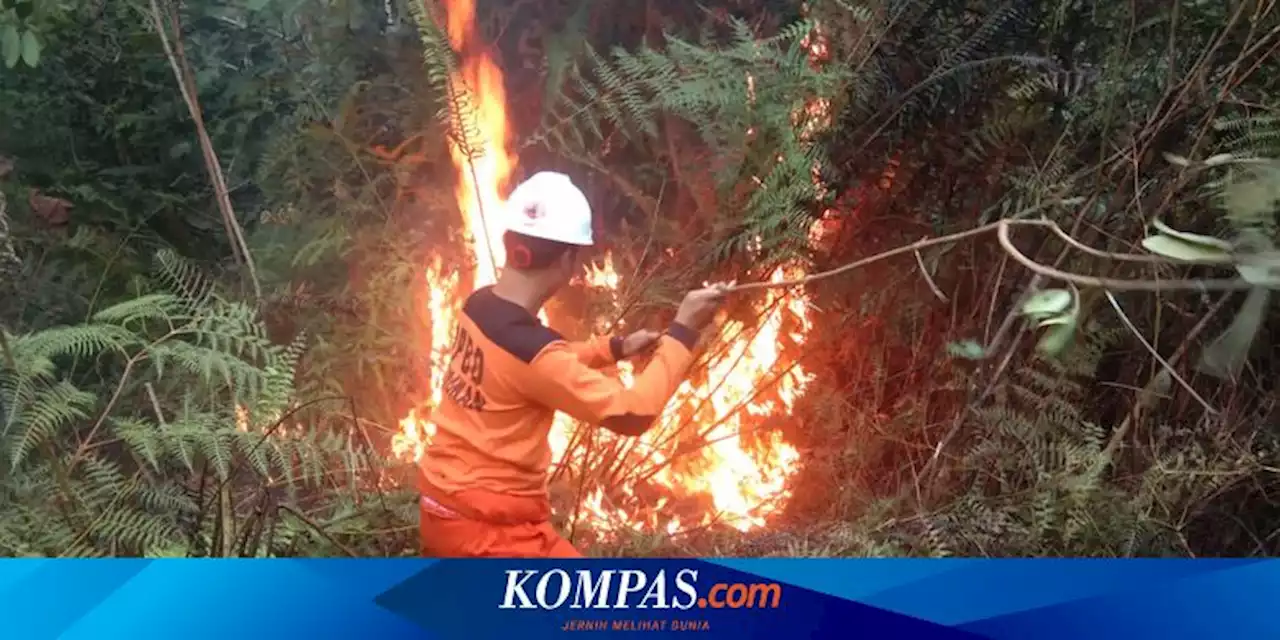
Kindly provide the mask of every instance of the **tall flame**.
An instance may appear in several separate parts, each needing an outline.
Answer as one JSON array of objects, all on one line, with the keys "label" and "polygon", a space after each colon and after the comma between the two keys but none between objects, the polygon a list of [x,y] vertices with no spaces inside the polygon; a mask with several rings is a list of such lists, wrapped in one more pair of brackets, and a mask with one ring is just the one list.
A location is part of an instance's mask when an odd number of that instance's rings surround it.
[{"label": "tall flame", "polygon": [[[605,535],[628,529],[675,533],[696,526],[719,522],[745,531],[762,525],[789,495],[785,482],[799,467],[799,455],[766,420],[772,416],[787,416],[811,378],[802,368],[789,366],[780,354],[783,344],[802,342],[811,325],[802,295],[770,292],[759,305],[759,324],[724,323],[718,333],[727,343],[712,342],[700,384],[687,381],[680,387],[656,426],[639,439],[621,438],[600,430],[591,433],[595,448],[611,448],[616,460],[612,477],[620,492],[595,488],[580,497],[580,508],[594,530]],[[494,283],[503,265],[501,195],[517,164],[510,142],[502,73],[476,37],[474,0],[446,0],[448,36],[463,59],[455,81],[472,101],[468,118],[470,156],[457,144],[450,151],[459,178],[456,194],[476,268],[472,283],[461,282],[457,270],[438,257],[427,268],[432,354],[430,405],[438,404],[457,305],[471,289]],[[583,447],[573,447],[576,423],[559,413],[549,436],[556,466],[582,470],[590,457]],[[412,411],[401,423],[401,431],[393,441],[393,454],[404,460],[417,460],[434,432],[434,427]],[[588,287],[610,292],[616,304],[619,278],[607,253],[602,264],[590,266],[581,281]],[[715,510],[694,515],[661,507],[699,496],[708,496]],[[771,274],[775,281],[804,275],[800,266],[783,266]],[[622,362],[616,372],[623,384],[630,384],[633,373],[630,363]],[[657,501],[636,497],[641,485],[663,494]]]},{"label": "tall flame", "polygon": [[473,287],[481,287],[495,283],[506,256],[495,248],[501,246],[502,222],[499,214],[504,200],[500,194],[516,164],[509,135],[503,74],[477,37],[475,23],[475,0],[451,0],[448,4],[448,35],[453,48],[463,55],[459,78],[450,79],[468,100],[467,112],[455,116],[466,121],[458,129],[466,131],[467,139],[450,147],[453,162],[459,173],[456,195],[472,244],[477,270]]}]

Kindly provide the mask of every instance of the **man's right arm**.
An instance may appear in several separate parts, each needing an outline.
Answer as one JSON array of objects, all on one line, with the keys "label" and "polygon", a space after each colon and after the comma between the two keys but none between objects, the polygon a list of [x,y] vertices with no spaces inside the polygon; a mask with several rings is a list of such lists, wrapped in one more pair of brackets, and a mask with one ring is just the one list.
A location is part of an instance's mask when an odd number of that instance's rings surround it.
[{"label": "man's right arm", "polygon": [[623,435],[638,436],[650,428],[684,379],[692,362],[692,352],[698,337],[697,331],[678,323],[672,325],[661,338],[651,360],[637,376],[630,387],[584,364],[575,351],[564,342],[551,343],[530,362],[530,373],[524,385],[526,393],[532,398],[550,408],[567,413],[577,419],[604,427]]}]

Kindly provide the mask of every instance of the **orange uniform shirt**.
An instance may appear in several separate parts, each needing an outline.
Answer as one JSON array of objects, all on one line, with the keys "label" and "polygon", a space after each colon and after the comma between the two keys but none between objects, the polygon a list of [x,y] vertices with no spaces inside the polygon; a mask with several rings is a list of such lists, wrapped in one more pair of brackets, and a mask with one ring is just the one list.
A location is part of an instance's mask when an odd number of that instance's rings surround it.
[{"label": "orange uniform shirt", "polygon": [[[546,326],[524,308],[502,298],[487,287],[474,292],[464,304],[444,381],[443,400],[430,417],[437,431],[420,462],[422,493],[467,517],[483,520],[536,521],[550,517],[547,495],[548,472],[552,457],[548,436],[556,410],[625,435],[640,435],[653,424],[687,373],[698,333],[676,323],[661,337],[652,358],[630,388],[598,370],[619,360],[622,339],[599,338],[584,342],[570,342]],[[509,498],[533,507],[512,508]]]}]

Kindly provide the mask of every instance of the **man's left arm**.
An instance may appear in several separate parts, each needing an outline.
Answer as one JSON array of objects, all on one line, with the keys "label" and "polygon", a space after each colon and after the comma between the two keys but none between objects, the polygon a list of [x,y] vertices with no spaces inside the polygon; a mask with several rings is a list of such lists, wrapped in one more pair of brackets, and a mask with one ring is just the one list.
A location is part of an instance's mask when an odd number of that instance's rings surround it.
[{"label": "man's left arm", "polygon": [[619,361],[649,350],[656,346],[662,334],[648,330],[638,330],[626,336],[598,337],[585,341],[568,343],[569,351],[578,356],[579,361],[591,368],[602,369],[611,366]]},{"label": "man's left arm", "polygon": [[584,365],[593,368],[600,369],[614,364],[625,357],[624,348],[624,338],[620,336],[599,336],[586,340],[567,343],[569,350],[573,352]]}]

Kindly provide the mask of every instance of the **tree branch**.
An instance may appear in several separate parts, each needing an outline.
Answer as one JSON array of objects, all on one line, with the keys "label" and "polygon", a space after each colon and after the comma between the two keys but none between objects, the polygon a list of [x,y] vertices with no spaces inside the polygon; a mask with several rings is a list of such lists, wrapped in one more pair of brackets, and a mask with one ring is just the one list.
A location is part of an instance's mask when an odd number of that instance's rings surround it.
[{"label": "tree branch", "polygon": [[215,192],[215,198],[226,230],[233,244],[233,254],[238,264],[244,264],[248,271],[257,302],[261,302],[262,294],[255,264],[247,246],[241,226],[232,207],[224,175],[212,143],[205,126],[198,100],[197,91],[191,76],[181,44],[181,34],[177,27],[177,18],[170,17],[173,28],[173,43],[171,44],[163,13],[157,0],[150,0],[151,17],[154,28],[159,37],[185,103],[195,124],[206,168]]}]

